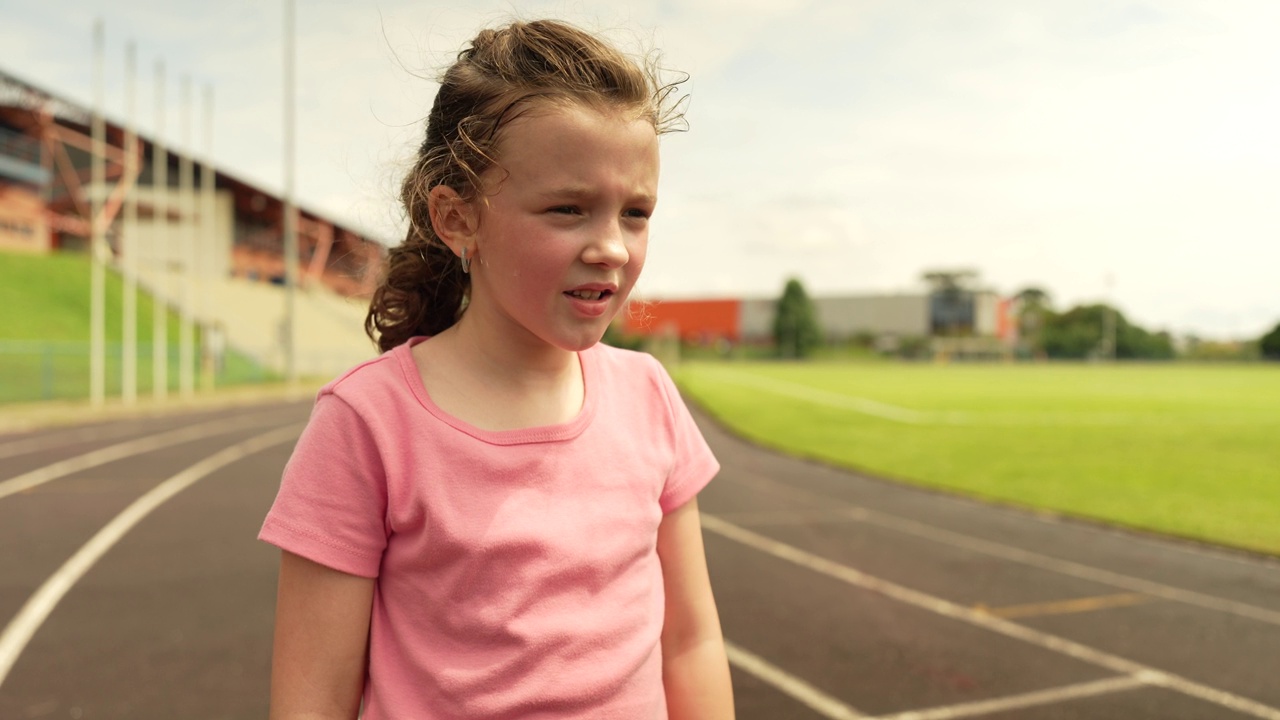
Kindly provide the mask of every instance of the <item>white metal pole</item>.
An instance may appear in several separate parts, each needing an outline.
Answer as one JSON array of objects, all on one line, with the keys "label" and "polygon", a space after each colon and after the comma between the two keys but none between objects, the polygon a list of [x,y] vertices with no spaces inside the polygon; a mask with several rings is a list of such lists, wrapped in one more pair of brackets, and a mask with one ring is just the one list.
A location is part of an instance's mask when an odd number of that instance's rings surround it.
[{"label": "white metal pole", "polygon": [[105,233],[103,214],[105,195],[105,124],[103,116],[104,94],[103,59],[105,42],[103,21],[100,17],[95,21],[93,34],[94,52],[94,105],[91,123],[92,144],[90,201],[91,215],[90,262],[91,266],[90,349],[90,401],[92,406],[101,407],[105,400]]},{"label": "white metal pole", "polygon": [[221,265],[217,256],[218,251],[215,200],[216,173],[212,163],[213,125],[213,85],[206,85],[204,95],[204,138],[201,193],[202,201],[201,222],[203,254],[201,274],[205,281],[201,298],[201,314],[204,324],[204,332],[202,338],[202,386],[207,392],[215,389],[216,358],[214,354],[219,351],[220,340],[214,339],[216,321],[212,312],[212,296],[218,286],[217,270]]},{"label": "white metal pole", "polygon": [[191,156],[192,141],[191,96],[191,81],[189,76],[184,76],[181,81],[181,92],[182,151],[179,156],[179,190],[182,287],[181,289],[179,339],[179,392],[182,397],[189,398],[194,394],[194,320],[193,316],[194,294],[195,207],[193,189],[193,168]]},{"label": "white metal pole", "polygon": [[1109,272],[1106,276],[1106,296],[1105,321],[1107,359],[1114,361],[1118,356],[1116,325],[1117,326],[1116,310],[1114,304],[1113,292],[1114,278]]},{"label": "white metal pole", "polygon": [[295,170],[294,166],[295,58],[294,0],[285,0],[284,37],[284,119],[283,130],[285,186],[284,190],[283,247],[285,267],[285,310],[284,347],[286,380],[291,386],[298,381],[296,349],[296,290],[298,271],[298,249],[294,192]]},{"label": "white metal pole", "polygon": [[156,61],[156,128],[153,141],[152,215],[153,219],[152,261],[155,268],[153,279],[153,344],[152,348],[153,368],[153,396],[158,401],[162,401],[167,397],[168,373],[168,349],[167,326],[169,286],[168,279],[169,238],[168,205],[168,158],[162,139],[165,116],[164,90],[165,82],[165,70],[163,61]]},{"label": "white metal pole", "polygon": [[137,205],[137,179],[138,171],[135,93],[136,65],[136,47],[131,41],[126,47],[126,97],[125,166],[124,181],[131,183],[125,199],[120,247],[123,271],[122,324],[122,400],[125,405],[136,405],[137,393],[137,277],[138,270]]}]

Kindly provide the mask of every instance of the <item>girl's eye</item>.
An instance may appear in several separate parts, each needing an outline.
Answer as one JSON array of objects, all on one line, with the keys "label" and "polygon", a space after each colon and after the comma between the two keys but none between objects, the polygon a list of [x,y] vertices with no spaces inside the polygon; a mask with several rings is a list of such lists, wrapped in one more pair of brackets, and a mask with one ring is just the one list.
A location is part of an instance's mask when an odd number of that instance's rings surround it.
[{"label": "girl's eye", "polygon": [[633,208],[624,211],[624,216],[629,218],[648,219],[651,215],[650,211],[638,208]]},{"label": "girl's eye", "polygon": [[579,208],[571,205],[565,205],[561,206],[557,206],[549,208],[548,212],[559,214],[579,214]]}]

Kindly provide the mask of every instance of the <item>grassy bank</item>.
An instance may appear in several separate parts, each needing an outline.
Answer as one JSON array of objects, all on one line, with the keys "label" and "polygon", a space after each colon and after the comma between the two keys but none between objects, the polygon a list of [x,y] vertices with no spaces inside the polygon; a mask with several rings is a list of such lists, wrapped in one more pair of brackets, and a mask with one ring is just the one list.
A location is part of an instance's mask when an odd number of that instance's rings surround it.
[{"label": "grassy bank", "polygon": [[[0,252],[0,312],[0,403],[88,396],[89,386],[90,268],[87,256],[76,254],[36,255]],[[118,394],[122,385],[123,282],[115,272],[107,271],[105,288],[106,394]],[[137,304],[138,382],[139,393],[151,393],[153,377],[154,299],[140,288]],[[230,349],[225,355],[215,379],[219,385],[256,382],[272,378],[252,359]],[[166,361],[168,387],[176,390],[179,376],[179,319],[176,313],[165,310],[166,336],[162,354]],[[197,328],[196,357],[201,339]]]}]

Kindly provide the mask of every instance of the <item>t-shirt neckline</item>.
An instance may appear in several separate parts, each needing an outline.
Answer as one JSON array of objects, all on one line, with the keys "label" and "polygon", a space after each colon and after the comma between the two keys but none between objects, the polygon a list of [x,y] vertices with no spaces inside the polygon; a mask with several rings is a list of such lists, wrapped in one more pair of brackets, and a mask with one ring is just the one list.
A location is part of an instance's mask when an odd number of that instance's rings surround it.
[{"label": "t-shirt neckline", "polygon": [[559,424],[497,431],[480,428],[447,413],[434,402],[426,390],[411,352],[413,347],[426,340],[427,336],[415,336],[393,349],[404,376],[404,380],[423,409],[440,421],[467,435],[484,442],[495,445],[512,445],[566,441],[577,437],[589,426],[595,411],[595,386],[596,372],[594,347],[577,353],[584,383],[584,397],[582,406],[576,416],[567,422]]}]

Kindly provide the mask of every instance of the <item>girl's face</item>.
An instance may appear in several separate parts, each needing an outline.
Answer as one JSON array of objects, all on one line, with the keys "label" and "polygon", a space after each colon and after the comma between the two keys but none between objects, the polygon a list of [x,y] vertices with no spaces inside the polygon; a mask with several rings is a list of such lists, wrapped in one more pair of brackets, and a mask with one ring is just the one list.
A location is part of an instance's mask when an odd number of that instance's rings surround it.
[{"label": "girl's face", "polygon": [[656,205],[659,168],[658,140],[653,124],[573,104],[540,107],[513,121],[504,130],[495,154],[501,166],[484,172],[485,191],[475,201],[479,220],[475,238],[471,299],[465,316],[519,342],[574,351],[595,345],[626,300],[644,265],[650,218]]}]

